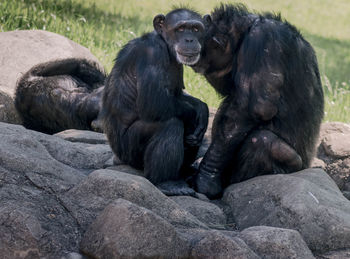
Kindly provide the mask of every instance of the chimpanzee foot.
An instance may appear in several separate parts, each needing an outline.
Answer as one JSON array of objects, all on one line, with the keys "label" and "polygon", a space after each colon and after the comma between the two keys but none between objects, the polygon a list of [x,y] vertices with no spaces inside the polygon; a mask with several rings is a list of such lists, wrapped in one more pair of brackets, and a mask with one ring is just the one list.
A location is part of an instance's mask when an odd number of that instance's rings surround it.
[{"label": "chimpanzee foot", "polygon": [[201,171],[197,176],[196,180],[195,181],[195,188],[197,192],[204,194],[210,199],[213,199],[218,198],[221,196],[223,188],[222,187],[220,174],[210,173],[205,171]]},{"label": "chimpanzee foot", "polygon": [[163,182],[155,186],[166,195],[169,196],[190,196],[197,197],[195,192],[194,189],[190,188],[187,183],[183,180],[178,180],[180,181],[169,181]]},{"label": "chimpanzee foot", "polygon": [[91,122],[91,126],[92,130],[98,132],[103,133],[103,125],[101,120],[100,119],[96,119]]}]

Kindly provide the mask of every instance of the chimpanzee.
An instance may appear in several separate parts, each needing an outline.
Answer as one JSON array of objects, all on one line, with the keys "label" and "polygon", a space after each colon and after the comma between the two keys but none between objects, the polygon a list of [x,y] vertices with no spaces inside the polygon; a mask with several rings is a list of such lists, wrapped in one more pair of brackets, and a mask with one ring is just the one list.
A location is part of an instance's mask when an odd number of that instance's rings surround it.
[{"label": "chimpanzee", "polygon": [[[183,72],[182,64],[193,65],[199,60],[204,36],[204,26],[200,15],[191,10],[180,8],[172,11],[165,16],[161,14],[156,16],[153,21],[154,31],[128,42],[118,54],[113,68],[107,80],[103,96],[101,116],[104,123],[104,129],[112,149],[118,160],[139,169],[143,169],[145,177],[155,184],[170,181],[175,181],[183,177],[180,172],[181,167],[187,166],[193,162],[207,127],[208,119],[208,106],[198,99],[184,93]],[[170,195],[171,190],[167,190]],[[177,190],[173,190],[175,195]]]},{"label": "chimpanzee", "polygon": [[101,106],[102,92],[106,77],[96,63],[83,59],[69,58],[40,64],[32,68],[21,77],[17,84],[15,99],[15,106],[23,120],[23,124],[26,128],[50,134],[56,133],[60,131],[73,128],[90,130],[93,128],[100,131],[97,123],[95,127],[92,126],[96,120]]},{"label": "chimpanzee", "polygon": [[203,74],[209,82],[224,98],[214,120],[212,132],[212,142],[201,163],[195,183],[197,190],[212,198],[218,197],[224,187],[231,183],[239,182],[258,175],[284,173],[288,173],[309,167],[314,151],[324,110],[323,92],[317,62],[313,48],[292,25],[281,19],[280,15],[268,13],[261,15],[251,14],[244,5],[222,5],[203,18],[207,27],[206,38],[201,60],[193,67],[195,71]]}]

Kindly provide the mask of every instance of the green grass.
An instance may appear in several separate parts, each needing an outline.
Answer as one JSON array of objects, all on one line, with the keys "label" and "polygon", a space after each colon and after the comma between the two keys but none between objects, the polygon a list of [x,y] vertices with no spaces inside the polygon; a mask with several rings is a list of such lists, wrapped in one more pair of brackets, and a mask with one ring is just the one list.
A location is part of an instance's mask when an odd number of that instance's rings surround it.
[{"label": "green grass", "polygon": [[[61,34],[86,47],[101,61],[108,73],[112,67],[114,58],[123,45],[130,40],[152,30],[152,21],[154,16],[159,13],[166,13],[175,4],[188,4],[204,14],[209,13],[220,1],[199,0],[185,1],[173,0],[169,1],[161,0],[67,0],[0,0],[0,31],[32,29],[39,29],[46,30]],[[325,92],[326,109],[325,120],[350,122],[350,0],[311,0],[307,1],[301,0],[247,0],[243,1],[251,10],[280,12],[284,18],[298,27],[306,39],[312,44],[316,51]],[[205,80],[190,69],[186,67],[184,77],[187,91],[207,102],[209,106],[217,107],[220,102],[219,97]]]}]

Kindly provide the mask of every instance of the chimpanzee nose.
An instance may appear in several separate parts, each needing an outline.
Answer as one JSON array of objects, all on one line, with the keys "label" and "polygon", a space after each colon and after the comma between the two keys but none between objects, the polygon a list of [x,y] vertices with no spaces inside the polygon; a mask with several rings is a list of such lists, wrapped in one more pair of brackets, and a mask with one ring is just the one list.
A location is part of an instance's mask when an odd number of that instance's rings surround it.
[{"label": "chimpanzee nose", "polygon": [[193,41],[193,39],[187,38],[184,40],[188,43],[192,43]]}]

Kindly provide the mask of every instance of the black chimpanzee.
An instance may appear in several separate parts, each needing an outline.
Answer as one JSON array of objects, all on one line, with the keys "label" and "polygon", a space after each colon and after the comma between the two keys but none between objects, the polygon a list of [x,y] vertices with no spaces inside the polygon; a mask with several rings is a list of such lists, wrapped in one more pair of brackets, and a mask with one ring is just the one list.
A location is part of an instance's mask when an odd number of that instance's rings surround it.
[{"label": "black chimpanzee", "polygon": [[[38,131],[51,134],[67,129],[75,128],[89,130],[93,128],[92,124],[97,117],[101,106],[102,92],[106,76],[97,65],[93,62],[82,59],[69,58],[40,64],[32,68],[21,77],[17,84],[15,102],[15,106],[23,121],[23,125],[27,128]],[[99,129],[96,124],[96,129]]]},{"label": "black chimpanzee", "polygon": [[201,16],[195,12],[187,9],[180,8],[172,11],[166,15],[157,15],[153,21],[155,31],[146,34],[129,42],[119,53],[116,59],[115,64],[108,78],[104,92],[101,117],[104,122],[104,130],[114,153],[119,160],[136,168],[144,169],[144,176],[155,184],[170,180],[178,180],[180,176],[180,168],[193,162],[207,127],[208,119],[208,109],[206,104],[195,98],[184,93],[183,72],[182,64],[193,65],[199,60],[204,36],[204,27]]},{"label": "black chimpanzee", "polygon": [[204,20],[207,26],[206,42],[201,60],[193,68],[204,75],[208,81],[224,98],[215,117],[212,133],[212,142],[199,167],[199,172],[195,182],[197,190],[212,198],[217,197],[228,184],[241,181],[259,175],[271,173],[288,173],[309,167],[314,151],[324,109],[323,92],[316,58],[312,47],[293,26],[276,15],[268,13],[263,15],[250,14],[244,5],[222,5],[209,16],[205,16]]}]

